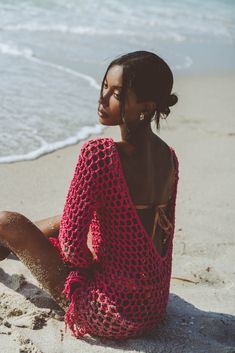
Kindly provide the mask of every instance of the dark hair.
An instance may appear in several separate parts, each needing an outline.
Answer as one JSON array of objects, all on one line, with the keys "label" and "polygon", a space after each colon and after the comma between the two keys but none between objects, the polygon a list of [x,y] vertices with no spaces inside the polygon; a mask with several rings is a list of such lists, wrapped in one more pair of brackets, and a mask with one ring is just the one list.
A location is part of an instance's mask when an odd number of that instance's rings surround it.
[{"label": "dark hair", "polygon": [[[102,82],[100,95],[102,96],[104,83],[108,70],[115,65],[119,65],[123,67],[123,80],[120,100],[121,106],[121,116],[124,117],[125,101],[127,90],[130,89],[136,94],[137,100],[140,103],[146,101],[152,101],[157,103],[157,112],[155,115],[157,129],[159,129],[160,125],[159,121],[160,117],[165,118],[169,115],[170,111],[169,107],[174,105],[177,103],[178,99],[175,94],[171,94],[173,83],[173,75],[171,70],[164,60],[152,52],[142,51],[136,51],[121,56],[110,63],[107,69]],[[149,121],[151,121],[152,117]]]}]

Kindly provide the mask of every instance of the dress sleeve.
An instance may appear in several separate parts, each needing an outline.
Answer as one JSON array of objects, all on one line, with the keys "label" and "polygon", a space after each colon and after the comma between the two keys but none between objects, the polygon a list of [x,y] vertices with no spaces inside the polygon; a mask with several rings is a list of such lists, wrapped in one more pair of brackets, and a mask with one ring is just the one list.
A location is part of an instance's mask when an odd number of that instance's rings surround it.
[{"label": "dress sleeve", "polygon": [[87,245],[87,236],[89,229],[89,225],[92,219],[95,204],[94,195],[94,179],[92,175],[91,161],[88,157],[89,153],[89,141],[83,145],[81,150],[75,170],[73,178],[70,185],[65,204],[61,221],[60,230],[58,238],[62,254],[65,260],[70,264],[75,267],[86,269],[92,264],[93,257]]},{"label": "dress sleeve", "polygon": [[60,226],[60,230],[58,238],[59,244],[59,249],[64,260],[68,264],[70,271],[65,283],[64,293],[70,302],[64,318],[66,325],[68,325],[77,338],[84,335],[85,322],[83,325],[83,318],[77,309],[77,303],[83,299],[81,293],[88,280],[92,277],[96,262],[93,258],[93,256],[87,245],[87,240],[90,224],[93,218],[93,214],[95,210],[100,204],[100,196],[102,192],[100,185],[97,181],[99,172],[100,174],[104,165],[103,161],[99,161],[98,154],[103,152],[98,150],[104,148],[103,139],[93,139],[85,143],[82,147],[66,199]]}]

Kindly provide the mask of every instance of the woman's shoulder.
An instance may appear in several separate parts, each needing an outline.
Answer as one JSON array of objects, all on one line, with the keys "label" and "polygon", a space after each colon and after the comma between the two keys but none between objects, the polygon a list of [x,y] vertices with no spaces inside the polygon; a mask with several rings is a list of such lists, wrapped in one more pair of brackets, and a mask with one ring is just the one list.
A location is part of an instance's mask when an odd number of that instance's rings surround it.
[{"label": "woman's shoulder", "polygon": [[171,165],[175,167],[176,167],[176,163],[178,166],[178,160],[176,152],[174,147],[173,147],[167,143],[162,139],[159,136],[155,135],[155,140],[154,138],[155,145],[155,149],[158,153],[159,157],[160,156],[167,162]]},{"label": "woman's shoulder", "polygon": [[108,138],[102,137],[100,138],[96,138],[88,140],[85,142],[83,144],[80,151],[79,158],[85,162],[87,166],[91,167],[96,170],[102,168],[105,164],[109,164],[110,162],[110,157],[112,157],[115,152],[115,144],[112,138]]},{"label": "woman's shoulder", "polygon": [[96,138],[88,140],[84,142],[81,148],[81,151],[88,150],[95,152],[95,151],[108,149],[109,148],[112,146],[113,146],[114,142],[112,138],[100,137],[101,138]]},{"label": "woman's shoulder", "polygon": [[170,155],[172,151],[172,147],[165,141],[157,135],[155,135],[153,141],[156,147],[156,149],[161,150],[161,152],[165,152],[165,153]]}]

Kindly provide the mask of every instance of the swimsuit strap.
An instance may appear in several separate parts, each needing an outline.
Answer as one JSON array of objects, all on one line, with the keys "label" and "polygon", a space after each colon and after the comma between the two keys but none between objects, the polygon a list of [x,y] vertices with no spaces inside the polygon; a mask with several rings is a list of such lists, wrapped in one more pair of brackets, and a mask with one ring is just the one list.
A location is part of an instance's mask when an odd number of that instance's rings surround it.
[{"label": "swimsuit strap", "polygon": [[172,228],[172,226],[165,214],[164,209],[168,204],[168,201],[167,203],[155,205],[156,204],[142,205],[135,205],[136,209],[140,210],[145,209],[155,208],[155,214],[154,221],[153,225],[152,238],[154,238],[157,226],[159,223],[159,225],[164,231],[166,235],[166,239],[165,237],[164,242],[167,240]]},{"label": "swimsuit strap", "polygon": [[152,204],[148,204],[150,205],[135,205],[135,208],[138,209],[148,209],[153,207],[155,205]]},{"label": "swimsuit strap", "polygon": [[167,206],[168,206],[169,202],[168,203],[160,204],[161,205],[156,205],[155,212],[156,210],[155,216],[154,223],[153,227],[152,238],[154,238],[157,226],[158,223],[160,227],[164,232],[165,236],[165,237],[163,241],[165,243],[169,237],[171,233],[172,229],[172,225],[166,215],[165,212],[164,208]]},{"label": "swimsuit strap", "polygon": [[167,206],[168,203],[161,204],[155,205],[153,202],[152,204],[144,205],[135,205],[135,208],[138,209],[147,209],[155,207],[157,208],[159,207],[163,207]]}]

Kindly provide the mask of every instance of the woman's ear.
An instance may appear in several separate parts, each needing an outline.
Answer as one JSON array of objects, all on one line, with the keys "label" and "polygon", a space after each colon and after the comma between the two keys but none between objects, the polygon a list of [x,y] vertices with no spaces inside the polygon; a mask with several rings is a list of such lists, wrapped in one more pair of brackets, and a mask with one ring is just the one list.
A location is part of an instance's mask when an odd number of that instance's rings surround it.
[{"label": "woman's ear", "polygon": [[150,114],[152,114],[156,111],[157,107],[156,103],[152,101],[148,101],[147,103],[146,101],[145,107],[145,111],[149,113]]}]

